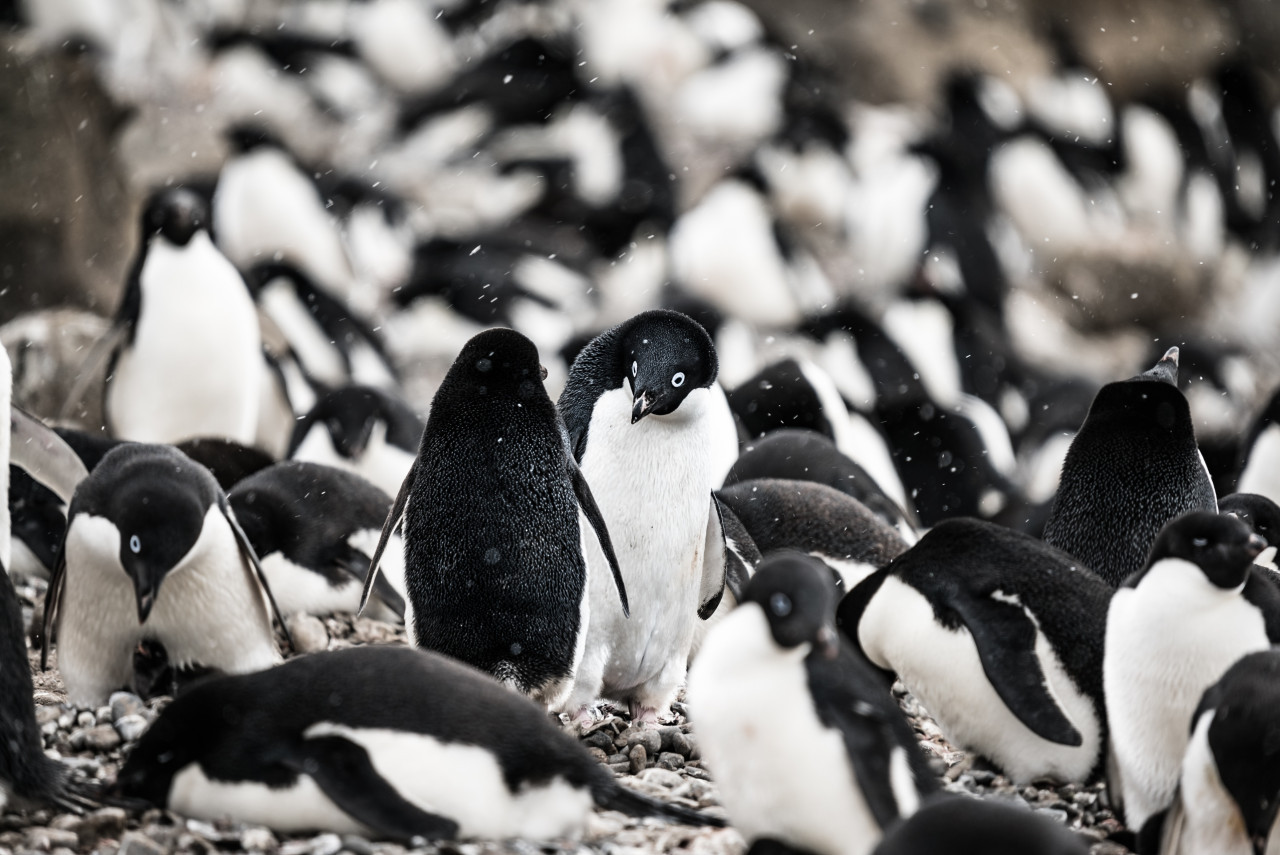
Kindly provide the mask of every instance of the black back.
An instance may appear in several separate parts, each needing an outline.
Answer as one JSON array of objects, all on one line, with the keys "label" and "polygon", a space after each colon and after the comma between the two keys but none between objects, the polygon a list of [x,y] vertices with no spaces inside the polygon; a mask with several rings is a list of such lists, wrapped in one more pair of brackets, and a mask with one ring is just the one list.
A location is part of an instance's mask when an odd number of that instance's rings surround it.
[{"label": "black back", "polygon": [[862,467],[845,455],[825,436],[810,430],[785,428],[772,431],[747,444],[725,478],[725,487],[749,480],[767,478],[813,481],[839,490],[862,504],[889,526],[909,523],[905,514]]},{"label": "black back", "polygon": [[897,531],[874,515],[866,506],[836,489],[813,482],[765,478],[742,482],[716,491],[717,498],[731,509],[763,554],[786,548],[819,553],[831,558],[852,561],[882,567],[907,550],[907,544]]},{"label": "black back", "polygon": [[177,443],[176,447],[189,457],[209,469],[222,489],[226,491],[245,478],[269,466],[274,462],[272,457],[259,449],[220,437],[197,437]]},{"label": "black back", "polygon": [[579,540],[578,504],[571,481],[567,442],[558,414],[543,385],[537,350],[531,341],[510,329],[493,329],[477,335],[462,349],[435,396],[414,467],[404,521],[407,591],[413,606],[418,644],[463,660],[529,690],[569,673],[586,581],[586,567]]},{"label": "black back", "polygon": [[324,393],[308,413],[296,421],[287,456],[293,456],[314,424],[322,423],[328,431],[336,451],[347,458],[353,458],[362,453],[368,441],[374,424],[380,420],[385,423],[387,443],[411,453],[417,449],[422,435],[423,423],[411,407],[400,398],[387,391],[362,385],[350,385]]},{"label": "black back", "polygon": [[[672,412],[692,389],[709,387],[716,380],[718,365],[714,344],[705,329],[694,320],[676,311],[658,309],[641,313],[595,337],[578,354],[570,368],[568,380],[557,404],[566,426],[574,456],[580,462],[585,451],[592,412],[599,397],[629,381],[634,394],[648,389],[657,399],[648,412],[661,415]],[[678,387],[674,381],[678,374],[680,378]]]},{"label": "black back", "polygon": [[760,438],[769,433],[783,429],[805,429],[834,441],[835,436],[830,417],[825,413],[817,392],[802,372],[799,363],[794,359],[786,358],[765,367],[740,385],[727,393],[730,406],[749,438]]},{"label": "black back", "polygon": [[945,841],[946,855],[1087,855],[1090,850],[1089,839],[1066,829],[1020,804],[1005,803],[997,800],[948,795],[933,800],[885,835],[872,855],[938,855],[940,842]]},{"label": "black back", "polygon": [[1097,395],[1064,461],[1060,485],[1044,529],[1045,541],[1076,556],[1114,587],[1141,567],[1161,526],[1180,514],[1193,510],[1216,510],[1214,489],[1198,453],[1187,400],[1168,377],[1176,378],[1176,359],[1162,360],[1152,372],[1104,386]]}]

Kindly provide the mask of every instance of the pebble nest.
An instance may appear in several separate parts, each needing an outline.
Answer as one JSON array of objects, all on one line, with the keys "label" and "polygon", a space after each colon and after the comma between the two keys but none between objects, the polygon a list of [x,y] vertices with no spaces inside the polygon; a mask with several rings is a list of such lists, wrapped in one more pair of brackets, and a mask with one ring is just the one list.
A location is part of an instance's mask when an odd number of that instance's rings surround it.
[{"label": "pebble nest", "polygon": [[[105,855],[160,855],[167,852],[196,853],[239,852],[281,855],[404,855],[409,852],[427,855],[524,855],[595,852],[617,855],[678,851],[700,855],[737,855],[746,849],[742,837],[733,829],[694,828],[652,819],[636,819],[615,811],[595,811],[580,840],[523,840],[423,843],[410,847],[348,835],[280,835],[265,827],[226,821],[209,823],[158,809],[135,815],[113,806],[83,816],[46,810],[0,816],[0,853],[101,853]],[[613,771],[625,785],[654,797],[723,816],[712,772],[704,764],[683,703],[673,704],[673,720],[655,728],[636,728],[605,705],[601,718],[579,735],[591,754]],[[1123,826],[1109,808],[1104,784],[1016,786],[977,757],[951,747],[922,706],[898,684],[893,691],[947,792],[1011,800],[1097,840],[1090,850],[1095,855],[1121,855],[1130,851],[1106,837]],[[48,672],[39,670],[39,650],[30,650],[36,714],[47,752],[94,781],[112,782],[131,746],[170,700],[164,695],[146,701],[125,691],[114,694],[107,705],[91,710],[70,708],[57,670],[55,647]],[[406,644],[404,627],[346,614],[322,619],[296,614],[288,622],[299,652],[372,644]],[[38,579],[16,584],[27,624],[42,611],[46,584]]]}]

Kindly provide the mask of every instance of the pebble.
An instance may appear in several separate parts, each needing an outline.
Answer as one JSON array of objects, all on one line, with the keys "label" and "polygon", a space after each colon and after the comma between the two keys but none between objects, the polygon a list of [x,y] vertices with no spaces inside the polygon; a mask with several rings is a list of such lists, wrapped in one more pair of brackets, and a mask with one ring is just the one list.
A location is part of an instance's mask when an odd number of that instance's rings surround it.
[{"label": "pebble", "polygon": [[246,828],[240,835],[239,841],[241,848],[247,851],[264,851],[274,849],[277,845],[277,839],[272,831],[264,827],[256,826]]},{"label": "pebble", "polygon": [[70,743],[73,750],[86,750],[98,752],[108,752],[118,747],[121,743],[121,736],[112,725],[104,724],[77,731],[72,734]]},{"label": "pebble", "polygon": [[340,839],[343,849],[355,855],[374,855],[376,850],[372,843],[368,840],[362,837],[355,835],[345,835]]},{"label": "pebble", "polygon": [[311,842],[309,850],[310,855],[335,855],[344,848],[342,839],[339,835],[332,833],[325,833],[314,838]]},{"label": "pebble", "polygon": [[674,752],[663,752],[658,755],[657,762],[657,766],[664,769],[674,770],[678,770],[684,767],[685,763],[685,759],[681,754]]},{"label": "pebble", "polygon": [[646,768],[648,761],[646,747],[642,744],[637,743],[631,747],[628,753],[629,765],[629,770],[631,774],[638,774]]},{"label": "pebble", "polygon": [[68,829],[46,828],[33,828],[26,833],[26,845],[32,849],[43,851],[49,851],[59,847],[76,848],[79,844],[79,837],[75,832]]},{"label": "pebble", "polygon": [[98,723],[96,716],[93,712],[83,711],[76,716],[76,724],[81,728],[91,727]]},{"label": "pebble", "polygon": [[123,716],[115,720],[114,726],[120,737],[126,742],[136,741],[148,727],[148,722],[140,715],[132,714]]},{"label": "pebble", "polygon": [[654,767],[645,770],[637,775],[641,780],[670,789],[679,786],[683,783],[683,779],[681,775],[671,770]]},{"label": "pebble", "polygon": [[329,636],[324,624],[319,618],[305,613],[295,613],[286,618],[286,624],[293,641],[294,650],[299,653],[309,653],[323,651],[328,648]]},{"label": "pebble", "polygon": [[625,738],[625,745],[629,748],[639,745],[643,746],[647,755],[656,757],[663,748],[663,742],[661,734],[656,730],[649,728],[632,727],[622,733],[617,739],[621,740]]},{"label": "pebble", "polygon": [[587,735],[582,741],[589,747],[597,749],[601,751],[606,755],[614,753],[615,748],[613,735],[605,730],[596,730]]},{"label": "pebble", "polygon": [[83,817],[73,817],[68,829],[76,834],[82,848],[91,849],[97,846],[101,839],[119,839],[124,832],[127,820],[127,814],[122,808],[106,807]]},{"label": "pebble", "polygon": [[112,694],[109,699],[110,716],[113,722],[130,715],[140,715],[147,707],[140,697],[128,692],[120,691]]}]

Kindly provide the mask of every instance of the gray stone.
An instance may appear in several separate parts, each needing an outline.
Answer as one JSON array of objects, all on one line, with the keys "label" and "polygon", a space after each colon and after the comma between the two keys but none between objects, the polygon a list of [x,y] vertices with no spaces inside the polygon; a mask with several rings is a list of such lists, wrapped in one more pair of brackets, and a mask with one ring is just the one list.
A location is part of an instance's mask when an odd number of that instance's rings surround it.
[{"label": "gray stone", "polygon": [[80,846],[87,849],[96,847],[101,839],[120,839],[126,827],[127,815],[123,809],[111,807],[101,809],[83,817],[75,817],[69,829],[77,834]]},{"label": "gray stone", "polygon": [[286,618],[286,624],[293,641],[295,651],[299,653],[309,653],[323,651],[328,648],[329,638],[323,622],[314,616],[303,613],[295,613]]},{"label": "gray stone", "polygon": [[637,745],[642,745],[649,756],[656,756],[662,749],[662,736],[656,729],[634,726],[626,731],[621,735],[626,739],[628,749]]},{"label": "gray stone", "polygon": [[26,845],[31,848],[42,851],[49,851],[59,847],[76,848],[79,844],[79,839],[76,833],[68,829],[42,828],[32,828],[26,832]]},{"label": "gray stone", "polygon": [[669,741],[664,747],[664,751],[674,752],[687,759],[692,755],[694,746],[687,735],[677,730],[671,737]]},{"label": "gray stone", "polygon": [[309,851],[310,855],[336,855],[343,847],[342,839],[339,835],[332,833],[324,833],[312,839]]},{"label": "gray stone", "polygon": [[94,713],[89,711],[81,711],[76,718],[76,724],[80,727],[91,727],[98,723],[97,719]]},{"label": "gray stone", "polygon": [[685,758],[679,754],[674,752],[663,752],[658,755],[657,762],[657,766],[664,769],[675,770],[681,769],[685,764]]},{"label": "gray stone", "polygon": [[589,747],[599,749],[607,755],[614,753],[615,746],[612,734],[604,730],[596,730],[583,739],[583,743]]},{"label": "gray stone", "polygon": [[250,852],[260,852],[274,849],[279,844],[274,834],[270,829],[258,826],[245,828],[240,835],[240,844],[243,849]]},{"label": "gray stone", "polygon": [[648,783],[655,784],[669,789],[679,787],[683,782],[681,775],[673,771],[655,767],[644,770],[640,775],[641,779]]},{"label": "gray stone", "polygon": [[341,840],[343,849],[352,853],[352,855],[374,855],[376,850],[372,843],[368,840],[362,837],[355,835],[343,835]]},{"label": "gray stone", "polygon": [[646,749],[643,744],[638,743],[633,745],[628,753],[629,763],[629,771],[633,774],[637,774],[645,769],[648,764],[648,757]]},{"label": "gray stone", "polygon": [[604,764],[608,762],[608,755],[601,749],[594,747],[588,747],[588,752],[600,763]]},{"label": "gray stone", "polygon": [[58,720],[61,714],[60,708],[56,706],[35,706],[35,715],[37,723],[42,727],[48,724],[53,724],[56,730]]},{"label": "gray stone", "polygon": [[122,741],[120,736],[112,725],[105,724],[91,727],[73,733],[70,741],[73,750],[88,750],[96,752],[108,752],[118,747]]},{"label": "gray stone", "polygon": [[135,694],[121,691],[112,694],[109,701],[112,721],[117,721],[125,716],[134,715],[139,715],[147,709],[145,703]]},{"label": "gray stone", "polygon": [[115,721],[114,727],[122,739],[127,742],[136,741],[148,727],[148,721],[140,715],[133,714],[124,716]]}]

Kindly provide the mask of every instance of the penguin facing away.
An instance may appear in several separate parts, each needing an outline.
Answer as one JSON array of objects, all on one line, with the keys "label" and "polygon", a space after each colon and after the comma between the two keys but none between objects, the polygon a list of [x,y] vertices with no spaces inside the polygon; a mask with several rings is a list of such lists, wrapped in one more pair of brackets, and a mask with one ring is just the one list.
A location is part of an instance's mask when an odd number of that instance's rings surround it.
[{"label": "penguin facing away", "polygon": [[[417,457],[385,522],[364,591],[367,598],[392,530],[403,520],[407,629],[414,644],[464,661],[554,708],[564,699],[582,654],[587,624],[598,612],[613,611],[626,618],[629,600],[605,523],[569,447],[563,424],[542,383],[543,376],[535,344],[516,331],[497,327],[474,336],[458,355],[435,396]],[[588,603],[585,539],[578,511],[590,522],[608,563],[610,600]]]},{"label": "penguin facing away", "polygon": [[1072,554],[1116,588],[1143,564],[1159,530],[1165,523],[1188,510],[1216,511],[1216,498],[1211,479],[1197,448],[1188,403],[1177,387],[1178,348],[1171,348],[1152,369],[1128,380],[1107,384],[1097,393],[1087,416],[1066,454],[1058,490],[1044,528],[1044,541]]},{"label": "penguin facing away", "polygon": [[1280,849],[1280,837],[1276,832],[1276,818],[1280,805],[1280,767],[1274,747],[1280,735],[1274,713],[1280,700],[1280,653],[1270,650],[1248,654],[1231,666],[1220,680],[1205,692],[1190,722],[1190,742],[1182,760],[1178,794],[1170,808],[1148,821],[1139,840],[1140,851],[1171,855],[1193,855],[1211,852],[1217,855],[1266,855]]},{"label": "penguin facing away", "polygon": [[576,357],[558,405],[567,426],[571,450],[590,484],[619,550],[617,559],[627,570],[633,613],[629,619],[607,608],[610,592],[600,550],[587,544],[591,611],[586,648],[566,709],[579,723],[587,717],[589,705],[602,697],[628,702],[634,720],[648,723],[664,716],[684,679],[696,620],[708,618],[724,594],[728,550],[713,490],[726,468],[718,465],[727,448],[736,452],[736,432],[719,417],[723,393],[716,384],[717,358],[709,334],[691,318],[671,310],[651,310],[597,335]]},{"label": "penguin facing away", "polygon": [[1253,571],[1252,559],[1267,545],[1242,521],[1230,515],[1197,511],[1180,516],[1161,529],[1145,566],[1114,593],[1107,615],[1103,677],[1111,736],[1107,778],[1113,802],[1122,807],[1124,820],[1131,829],[1141,829],[1148,819],[1172,803],[1189,737],[1189,721],[1202,695],[1239,657],[1270,646],[1264,612],[1242,595]]},{"label": "penguin facing away", "polygon": [[115,437],[144,442],[174,442],[197,436],[217,436],[247,444],[255,442],[263,367],[257,312],[240,272],[216,249],[210,236],[208,208],[203,199],[188,189],[163,190],[152,197],[141,216],[141,245],[110,335],[103,344],[114,349],[103,401],[108,428]]},{"label": "penguin facing away", "polygon": [[385,839],[524,838],[547,839],[580,833],[593,805],[638,816],[656,816],[688,824],[723,825],[721,820],[676,805],[660,802],[623,787],[575,741],[547,719],[544,711],[466,665],[426,651],[372,645],[300,656],[266,672],[208,679],[182,693],[164,711],[131,752],[116,782],[119,792],[194,817],[212,819],[226,814],[241,822],[265,824],[280,832],[323,830]]},{"label": "penguin facing away", "polygon": [[1110,588],[1071,557],[1035,539],[991,523],[961,517],[938,524],[913,547],[853,589],[839,605],[839,627],[875,666],[895,673],[929,711],[952,744],[975,751],[997,764],[1013,781],[1024,784],[1040,777],[1075,783],[1088,780],[1100,766],[1106,736],[1102,684],[1103,638]]},{"label": "penguin facing away", "polygon": [[828,571],[816,560],[790,550],[766,556],[747,586],[743,601],[709,633],[688,677],[687,701],[702,751],[715,770],[721,798],[733,824],[750,843],[763,839],[822,855],[860,855],[871,851],[885,827],[914,812],[923,798],[937,789],[912,733],[880,677],[840,640],[834,625],[835,590]]},{"label": "penguin facing away", "polygon": [[59,666],[71,703],[92,707],[105,701],[111,692],[133,682],[133,651],[141,640],[159,641],[175,668],[202,667],[237,673],[269,667],[280,661],[272,629],[272,616],[279,617],[256,556],[230,510],[227,499],[209,471],[170,446],[126,443],[109,452],[77,489],[69,508],[66,534],[50,584],[43,619],[42,666],[46,666],[52,630],[58,630]]},{"label": "penguin facing away", "polygon": [[[315,614],[357,611],[367,569],[392,503],[391,497],[354,473],[321,464],[298,461],[281,461],[244,479],[228,492],[228,500],[237,520],[258,557],[278,606],[284,614],[300,612]],[[380,607],[374,617],[394,621],[403,617],[403,544],[395,534],[382,557],[382,572],[374,588]]]}]

